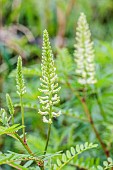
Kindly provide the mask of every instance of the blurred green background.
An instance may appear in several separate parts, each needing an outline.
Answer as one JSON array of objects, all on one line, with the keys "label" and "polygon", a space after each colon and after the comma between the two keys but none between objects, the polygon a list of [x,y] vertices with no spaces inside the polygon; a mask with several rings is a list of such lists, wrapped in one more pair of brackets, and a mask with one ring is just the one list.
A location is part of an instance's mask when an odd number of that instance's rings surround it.
[{"label": "blurred green background", "polygon": [[113,17],[113,0],[94,0],[96,1],[90,0],[40,0],[42,1],[36,0],[27,0],[27,2],[24,0],[1,0],[0,3],[1,8],[0,15],[0,60],[0,64],[4,64],[0,68],[0,73],[4,72],[5,69],[11,70],[16,60],[15,56],[19,54],[27,61],[30,60],[30,62],[36,60],[40,57],[41,53],[42,33],[45,28],[47,29],[51,38],[53,48],[66,46],[73,53],[72,49],[73,49],[74,40],[76,27],[78,17],[82,11],[86,14],[90,27],[92,34],[93,40],[99,40],[102,44],[102,42],[106,41],[111,43],[112,39]]},{"label": "blurred green background", "polygon": [[[37,97],[39,93],[38,89],[39,85],[39,78],[41,74],[40,66],[41,56],[42,38],[43,30],[47,29],[49,34],[59,78],[59,82],[62,88],[60,93],[61,99],[61,106],[59,106],[55,109],[61,109],[63,114],[59,119],[54,121],[54,126],[52,130],[50,145],[48,151],[53,153],[57,151],[67,149],[71,146],[75,146],[77,142],[81,143],[87,141],[98,143],[94,133],[86,119],[80,103],[66,83],[70,82],[72,87],[79,88],[76,82],[74,57],[73,57],[75,38],[76,27],[78,18],[81,12],[84,12],[88,21],[92,35],[92,39],[94,42],[95,51],[96,73],[98,81],[96,86],[99,99],[102,105],[102,109],[104,110],[105,119],[104,121],[101,115],[101,111],[95,97],[95,91],[92,86],[88,95],[88,105],[95,121],[96,126],[103,140],[107,147],[111,152],[111,157],[113,153],[112,145],[113,147],[113,124],[112,126],[113,118],[113,0],[0,0],[0,107],[6,108],[5,94],[9,92],[15,105],[15,122],[21,122],[20,110],[18,105],[19,101],[16,91],[15,80],[15,71],[17,58],[20,54],[23,59],[23,63],[24,67],[23,71],[27,88],[27,93],[24,98],[24,103],[26,110],[25,119],[28,135],[28,142],[34,152],[42,153],[45,143],[47,130],[46,125],[43,124],[41,116],[38,114],[39,102]],[[21,152],[21,153],[25,152],[20,144],[16,142],[12,143],[13,140],[9,137],[4,136],[0,138],[0,151],[6,151],[11,149],[14,151]],[[96,158],[101,158],[100,162],[105,159],[101,146],[99,145],[98,150],[93,150],[90,154],[86,152],[86,155]],[[73,167],[67,167],[67,169],[73,170]],[[10,167],[6,167],[7,170],[11,169]]]}]

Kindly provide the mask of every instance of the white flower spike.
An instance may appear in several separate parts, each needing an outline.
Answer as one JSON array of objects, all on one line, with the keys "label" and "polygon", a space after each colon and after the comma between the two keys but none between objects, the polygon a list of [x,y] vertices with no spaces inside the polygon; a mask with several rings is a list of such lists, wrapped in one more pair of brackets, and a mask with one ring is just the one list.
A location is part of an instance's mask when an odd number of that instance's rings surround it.
[{"label": "white flower spike", "polygon": [[58,87],[58,83],[56,83],[57,80],[56,69],[54,65],[53,55],[52,52],[49,40],[49,36],[47,30],[44,30],[43,37],[42,60],[41,68],[42,72],[41,84],[41,88],[39,90],[42,94],[42,95],[38,97],[41,105],[41,107],[39,111],[40,114],[43,115],[43,122],[52,124],[52,118],[54,117],[58,117],[60,112],[56,113],[54,113],[53,106],[59,103],[60,99],[60,96],[59,98],[58,93],[60,89],[60,87]]},{"label": "white flower spike", "polygon": [[92,41],[91,43],[91,35],[87,21],[85,16],[82,12],[78,20],[78,24],[77,29],[76,36],[75,53],[74,53],[76,65],[76,73],[78,76],[78,82],[83,85],[90,84],[94,84],[96,83],[95,72],[94,56],[93,43]]}]

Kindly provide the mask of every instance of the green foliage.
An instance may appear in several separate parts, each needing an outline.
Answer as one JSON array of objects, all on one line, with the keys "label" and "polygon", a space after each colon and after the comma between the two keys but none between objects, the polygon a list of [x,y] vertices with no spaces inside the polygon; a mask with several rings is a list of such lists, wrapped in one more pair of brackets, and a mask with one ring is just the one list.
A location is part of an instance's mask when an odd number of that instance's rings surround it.
[{"label": "green foliage", "polygon": [[109,157],[106,162],[105,160],[103,163],[103,167],[99,165],[98,168],[98,170],[105,170],[113,167],[113,162],[112,158]]},{"label": "green foliage", "polygon": [[[10,152],[6,153],[2,154],[4,153],[0,153],[0,165],[6,164],[16,168],[16,169],[20,169],[21,167],[21,170],[27,170],[29,165],[33,163],[33,161],[38,161],[37,158],[38,157],[34,157],[26,154],[20,154],[13,152]],[[20,164],[23,160],[23,162],[30,161],[28,167],[27,164],[23,163],[25,164],[22,166]]]},{"label": "green foliage", "polygon": [[[9,1],[5,0],[1,0],[0,5],[2,6],[2,10],[0,15],[1,21],[1,34],[5,39],[1,36],[0,41],[0,45],[1,55],[3,59],[3,64],[0,65],[0,73],[4,73],[4,71],[11,71],[14,67],[15,62],[17,57],[12,57],[16,54],[21,56],[28,61],[29,57],[33,62],[34,56],[39,57],[41,53],[40,48],[40,38],[43,30],[46,28],[49,30],[50,35],[54,41],[54,35],[59,35],[60,21],[61,23],[61,33],[64,29],[66,37],[66,46],[68,46],[71,50],[73,46],[73,36],[75,32],[75,24],[77,20],[79,13],[84,12],[87,16],[89,22],[91,26],[92,34],[96,39],[107,40],[111,40],[113,23],[112,19],[113,15],[113,4],[112,0],[99,0],[101,1],[95,0],[96,1],[90,0],[85,0],[87,1],[79,0],[75,1],[71,0],[62,0],[62,2],[54,0],[47,0],[49,1],[43,0],[39,1],[35,0],[29,0],[27,5],[25,1],[21,1],[11,0]],[[60,10],[60,18],[59,15],[59,8]],[[63,22],[62,20],[63,17]]]},{"label": "green foliage", "polygon": [[68,77],[72,76],[74,71],[75,71],[74,65],[73,63],[73,59],[69,52],[67,48],[61,48],[63,49],[58,49],[57,52],[58,53],[57,56],[56,65],[57,69],[56,71],[58,72],[59,76],[59,80],[60,82],[64,82],[67,78]]},{"label": "green foliage", "polygon": [[100,161],[99,161],[98,157],[97,159],[91,158],[89,157],[85,159],[82,157],[79,158],[74,161],[74,164],[79,168],[81,168],[91,170],[97,170],[97,166],[98,166]]},{"label": "green foliage", "polygon": [[[59,169],[71,170],[76,169],[97,170],[98,168],[103,169],[109,169],[112,165],[112,159],[108,157],[107,161],[104,161],[103,166],[99,164],[105,159],[105,155],[112,155],[112,143],[113,145],[112,136],[113,127],[112,124],[112,110],[113,112],[112,101],[113,89],[111,85],[113,82],[113,77],[111,69],[112,67],[112,49],[109,53],[112,45],[106,44],[102,44],[96,40],[95,44],[99,47],[96,47],[96,56],[97,77],[98,81],[95,86],[95,81],[91,83],[92,80],[95,80],[94,59],[92,43],[90,39],[90,34],[89,27],[84,14],[81,14],[79,21],[76,37],[78,44],[76,44],[76,55],[79,54],[77,59],[81,61],[77,63],[83,66],[81,55],[84,59],[85,65],[85,74],[81,71],[79,77],[75,73],[75,65],[74,60],[69,50],[64,48],[57,50],[57,54],[54,61],[47,30],[44,31],[43,40],[43,49],[41,71],[40,70],[40,64],[22,68],[22,59],[20,56],[18,59],[16,72],[14,71],[10,74],[10,78],[16,75],[17,89],[20,99],[18,99],[12,88],[14,84],[13,79],[7,80],[3,88],[5,93],[12,91],[11,95],[13,99],[13,103],[9,95],[7,93],[6,98],[10,117],[5,109],[1,109],[0,116],[0,122],[3,126],[0,126],[0,135],[6,134],[14,139],[15,139],[14,146],[11,145],[10,139],[5,138],[5,144],[3,145],[2,139],[0,144],[8,148],[8,150],[15,150],[19,153],[11,152],[0,154],[0,162],[4,169],[4,163],[17,169],[41,170],[45,169],[50,170],[55,169]],[[84,92],[84,88],[77,83],[80,77],[84,78],[86,74],[91,78],[90,84],[93,84]],[[76,144],[81,141],[83,142],[88,141],[92,141],[99,144],[98,149],[92,149],[98,146],[97,144],[87,143],[79,145]],[[38,112],[45,116],[43,121],[49,123],[45,125],[41,120],[42,118]],[[27,93],[25,93],[25,85],[23,75],[26,77]],[[62,88],[60,92],[60,98],[58,94],[59,89],[58,82]],[[12,114],[15,118],[15,125],[13,120],[11,121]],[[39,97],[40,105],[37,101],[37,95]],[[59,114],[62,113],[58,120],[56,118]],[[65,2],[63,7],[61,3],[61,8],[65,8]],[[18,124],[21,120],[22,118],[22,125]],[[83,151],[91,149],[88,153]],[[23,134],[18,130],[23,129]],[[110,59],[109,63],[106,63],[109,57]],[[40,85],[39,77],[41,77],[41,83]],[[60,105],[56,105],[61,100]],[[14,109],[13,105],[15,106],[15,115],[14,113]],[[101,157],[101,161],[100,160],[96,157]],[[58,73],[59,79],[56,78]],[[84,55],[83,51],[85,51],[85,57]],[[48,125],[48,132],[46,131]],[[59,152],[57,151],[63,151],[63,153]],[[106,57],[103,57],[104,53]],[[90,70],[88,67],[90,64]],[[105,118],[106,122],[103,122]],[[83,152],[83,154],[79,156]]]},{"label": "green foliage", "polygon": [[67,152],[62,154],[62,158],[61,159],[57,159],[57,164],[54,165],[54,170],[60,170],[65,166],[76,157],[83,152],[89,149],[90,149],[94,148],[98,146],[97,144],[91,144],[93,143],[88,144],[87,141],[84,145],[82,144],[80,145],[76,145],[76,148],[72,147],[71,148],[69,152],[69,150],[65,151]]},{"label": "green foliage", "polygon": [[22,128],[24,127],[22,126],[19,125],[19,124],[15,124],[9,127],[0,126],[0,135],[9,134],[7,135],[13,134]]}]

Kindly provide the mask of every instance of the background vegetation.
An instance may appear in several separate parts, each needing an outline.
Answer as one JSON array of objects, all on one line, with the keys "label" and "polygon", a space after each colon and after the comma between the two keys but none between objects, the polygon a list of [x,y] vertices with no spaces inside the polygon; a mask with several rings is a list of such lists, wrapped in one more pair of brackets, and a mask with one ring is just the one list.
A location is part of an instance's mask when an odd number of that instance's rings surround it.
[{"label": "background vegetation", "polygon": [[[25,115],[25,122],[28,135],[28,142],[33,151],[41,154],[45,145],[47,130],[46,126],[42,121],[42,117],[38,114],[39,102],[37,96],[41,94],[38,90],[39,84],[39,78],[41,74],[40,65],[41,56],[42,36],[43,31],[46,27],[49,33],[52,46],[54,52],[55,64],[57,68],[57,73],[59,77],[59,83],[62,88],[60,93],[61,99],[60,107],[59,105],[56,110],[60,108],[63,114],[59,118],[54,120],[54,126],[52,130],[51,138],[48,149],[48,152],[53,153],[59,151],[68,149],[72,146],[74,146],[78,143],[89,142],[98,143],[99,145],[98,149],[91,150],[82,156],[92,157],[98,163],[106,159],[106,155],[113,157],[113,114],[113,42],[112,38],[113,22],[113,0],[42,0],[1,0],[0,3],[1,8],[0,13],[0,107],[3,107],[7,109],[6,104],[5,94],[8,93],[12,96],[13,101],[16,107],[15,111],[16,113],[16,122],[21,122],[21,115],[19,114],[18,97],[15,92],[16,90],[15,83],[15,69],[18,55],[22,55],[24,68],[23,71],[27,87],[27,93],[24,97]],[[81,12],[84,12],[89,23],[95,48],[95,52],[96,72],[97,82],[96,86],[91,86],[87,92],[87,106],[92,117],[96,128],[104,144],[104,147],[107,153],[106,154],[90,123],[87,118],[81,102],[77,97],[73,89],[76,89],[79,94],[82,95],[82,90],[77,83],[77,79],[75,72],[76,65],[74,61],[74,52],[75,36],[77,20]],[[0,139],[0,150],[3,151],[12,150],[21,153],[25,152],[22,146],[17,142],[6,136],[2,136]],[[64,169],[74,170],[76,168],[70,165]],[[5,169],[9,170],[11,169],[8,165]]]}]

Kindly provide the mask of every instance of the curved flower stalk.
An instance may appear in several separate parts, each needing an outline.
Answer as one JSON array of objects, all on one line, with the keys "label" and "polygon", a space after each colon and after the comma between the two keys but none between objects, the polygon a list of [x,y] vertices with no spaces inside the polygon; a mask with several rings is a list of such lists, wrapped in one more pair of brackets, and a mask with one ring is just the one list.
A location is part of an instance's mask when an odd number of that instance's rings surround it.
[{"label": "curved flower stalk", "polygon": [[74,53],[76,65],[76,72],[78,76],[78,82],[83,85],[88,84],[92,84],[96,83],[95,72],[94,56],[93,43],[91,40],[91,35],[88,24],[86,18],[86,17],[84,13],[81,13],[80,17],[79,17],[77,30],[76,35],[75,53]]},{"label": "curved flower stalk", "polygon": [[58,83],[56,83],[57,79],[57,77],[56,72],[55,74],[56,69],[54,65],[53,55],[52,52],[49,40],[49,36],[47,30],[44,30],[43,35],[43,40],[42,57],[42,62],[41,67],[42,73],[41,84],[41,88],[38,90],[43,93],[42,94],[42,95],[38,97],[41,104],[41,109],[39,111],[40,114],[43,115],[43,122],[52,124],[52,118],[54,117],[58,117],[61,113],[60,111],[57,113],[54,112],[53,107],[55,105],[59,103],[60,99],[60,96],[59,98],[58,93],[60,89],[60,87],[58,87]]}]

